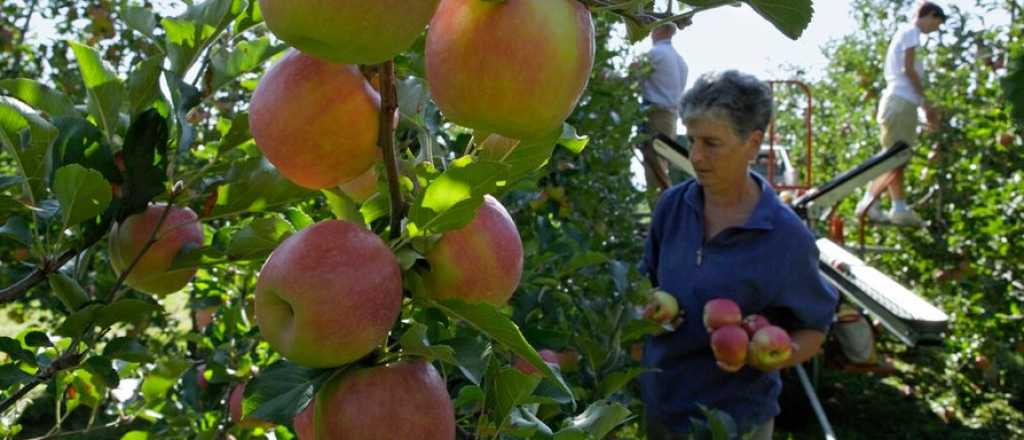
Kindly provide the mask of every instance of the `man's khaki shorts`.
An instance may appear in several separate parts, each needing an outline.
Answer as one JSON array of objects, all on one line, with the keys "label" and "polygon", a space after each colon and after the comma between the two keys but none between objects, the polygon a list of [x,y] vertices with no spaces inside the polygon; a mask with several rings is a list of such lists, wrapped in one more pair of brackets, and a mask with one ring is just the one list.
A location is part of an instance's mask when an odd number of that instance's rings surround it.
[{"label": "man's khaki shorts", "polygon": [[888,149],[901,140],[911,146],[915,146],[917,140],[918,114],[916,105],[909,100],[893,95],[888,95],[882,99],[876,118],[881,127],[880,132],[880,139],[883,149]]}]

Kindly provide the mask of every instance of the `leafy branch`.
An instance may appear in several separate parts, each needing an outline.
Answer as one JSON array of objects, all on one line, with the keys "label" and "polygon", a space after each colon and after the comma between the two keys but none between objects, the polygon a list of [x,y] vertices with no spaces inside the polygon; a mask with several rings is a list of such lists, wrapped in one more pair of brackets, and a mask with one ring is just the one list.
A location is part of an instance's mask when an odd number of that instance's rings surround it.
[{"label": "leafy branch", "polygon": [[378,73],[380,81],[381,107],[379,139],[379,144],[383,152],[389,190],[391,211],[390,220],[390,235],[392,239],[399,237],[401,233],[401,222],[407,210],[407,206],[403,199],[399,179],[398,159],[395,147],[395,113],[398,108],[397,90],[394,61],[390,60],[380,65]]}]

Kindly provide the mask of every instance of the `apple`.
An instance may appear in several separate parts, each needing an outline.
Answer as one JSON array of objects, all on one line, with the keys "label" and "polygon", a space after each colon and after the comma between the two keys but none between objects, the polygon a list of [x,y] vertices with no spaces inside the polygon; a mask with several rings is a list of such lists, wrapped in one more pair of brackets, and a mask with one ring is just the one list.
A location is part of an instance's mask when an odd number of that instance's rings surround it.
[{"label": "apple", "polygon": [[15,261],[20,262],[27,260],[30,256],[30,253],[28,249],[24,247],[18,247],[12,251],[13,257]]},{"label": "apple", "polygon": [[306,53],[335,63],[358,64],[377,64],[392,58],[410,47],[423,30],[437,7],[437,0],[260,0],[261,12],[268,28],[277,36],[290,45]]},{"label": "apple", "polygon": [[559,366],[562,372],[572,373],[579,370],[580,360],[580,355],[577,350],[571,348],[558,352],[553,352],[554,354],[555,361]]},{"label": "apple", "polygon": [[299,413],[293,420],[293,427],[298,440],[316,440],[315,431],[315,400],[309,403],[304,410]]},{"label": "apple", "polygon": [[196,369],[196,379],[198,388],[203,392],[207,391],[209,387],[209,383],[205,377],[205,364],[201,364]]},{"label": "apple", "polygon": [[197,309],[193,312],[197,330],[202,331],[210,324],[213,322],[213,318],[219,307],[215,305],[199,309]]},{"label": "apple", "polygon": [[368,354],[385,340],[399,314],[402,300],[402,281],[397,259],[387,244],[376,235],[361,226],[341,220],[328,220],[313,225],[289,237],[276,248],[263,266],[256,283],[255,294],[256,321],[262,335],[274,349],[299,365],[311,368],[331,368],[354,361]]},{"label": "apple", "polygon": [[1001,146],[1007,147],[1011,146],[1014,140],[1014,135],[1008,132],[1002,132],[999,137],[999,142]]},{"label": "apple", "polygon": [[[515,355],[512,367],[525,374],[540,377],[544,375],[537,367],[525,359]],[[543,350],[538,353],[545,362],[547,364],[552,368],[559,367],[557,355],[553,352],[549,350]]]},{"label": "apple", "polygon": [[[197,271],[197,267],[192,267],[170,270],[176,256],[180,251],[203,245],[203,230],[196,213],[186,207],[172,206],[157,233],[155,242],[140,259],[125,279],[125,284],[137,290],[156,295],[166,295],[180,290],[188,284]],[[129,216],[122,222],[114,224],[109,239],[110,263],[117,274],[122,274],[143,249],[150,238],[166,207],[165,203],[148,206],[145,211]]]},{"label": "apple", "polygon": [[723,298],[709,300],[704,306],[703,321],[709,332],[726,325],[740,325],[742,320],[742,313],[740,308],[734,301]]},{"label": "apple", "polygon": [[347,372],[334,378],[326,384],[316,397],[316,428],[319,440],[415,439],[420,440],[451,440],[455,438],[455,423],[454,410],[444,379],[432,365],[425,361],[404,362]]},{"label": "apple", "polygon": [[750,355],[755,358],[757,364],[770,368],[777,367],[789,360],[792,350],[792,342],[790,337],[786,331],[776,326],[770,325],[757,331],[751,340],[750,347]]},{"label": "apple", "polygon": [[736,325],[727,325],[716,328],[711,335],[710,342],[715,359],[719,362],[719,366],[724,370],[730,372],[735,372],[739,370],[743,367],[746,360],[748,349],[749,337],[744,329]]},{"label": "apple", "polygon": [[270,422],[249,417],[243,417],[243,405],[244,395],[246,384],[238,384],[232,388],[229,397],[228,407],[230,416],[232,423],[236,424],[244,428],[250,429],[260,427],[266,428],[274,425]]},{"label": "apple", "polygon": [[674,319],[679,314],[679,308],[677,299],[671,294],[659,289],[652,292],[652,301],[655,308],[650,318],[656,322],[663,323],[668,322]]},{"label": "apple", "polygon": [[435,299],[459,299],[471,303],[486,303],[499,306],[505,304],[518,286],[523,270],[523,245],[514,221],[501,203],[491,195],[487,195],[471,222],[462,228],[444,233],[441,239],[424,255],[431,268],[423,277],[427,295]]},{"label": "apple", "polygon": [[747,332],[749,337],[753,337],[756,332],[762,328],[772,325],[767,318],[758,314],[751,314],[742,319],[742,328]]},{"label": "apple", "polygon": [[372,196],[377,193],[377,174],[375,166],[371,166],[367,171],[355,178],[339,185],[337,188],[358,204],[364,202]]},{"label": "apple", "polygon": [[535,139],[556,133],[574,109],[586,86],[594,61],[594,29],[589,10],[576,0],[442,0],[429,26],[425,49],[427,83],[435,102],[448,119],[463,126],[516,139]]},{"label": "apple", "polygon": [[293,50],[288,53],[262,76],[250,102],[250,129],[257,146],[282,175],[298,185],[312,189],[321,189],[335,186],[359,177],[372,167],[378,156],[380,98],[356,66],[329,63]]}]

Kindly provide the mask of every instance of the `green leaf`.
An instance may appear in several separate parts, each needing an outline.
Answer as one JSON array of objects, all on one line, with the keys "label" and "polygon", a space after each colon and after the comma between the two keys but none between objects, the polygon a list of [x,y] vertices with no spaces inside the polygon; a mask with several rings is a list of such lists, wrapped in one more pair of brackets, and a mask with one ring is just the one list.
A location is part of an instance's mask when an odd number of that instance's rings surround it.
[{"label": "green leaf", "polygon": [[62,322],[56,332],[59,335],[71,338],[82,336],[92,326],[95,321],[96,315],[103,306],[102,304],[93,303],[86,305],[73,313]]},{"label": "green leaf", "polygon": [[483,377],[488,365],[488,360],[491,354],[490,344],[478,338],[463,336],[457,338],[445,341],[450,346],[454,349],[457,361],[457,365],[466,378],[476,385],[481,385]]},{"label": "green leaf", "polygon": [[120,438],[120,440],[149,440],[149,433],[144,431],[130,431]]},{"label": "green leaf", "polygon": [[225,129],[221,131],[222,135],[220,140],[217,144],[218,151],[218,155],[222,155],[231,150],[252,140],[249,128],[249,115],[246,111],[234,115]]},{"label": "green leaf", "polygon": [[111,186],[98,171],[85,168],[77,164],[73,164],[62,167],[56,171],[53,185],[53,191],[60,203],[65,229],[102,214],[109,204],[112,198]]},{"label": "green leaf", "polygon": [[606,401],[597,401],[592,404],[581,414],[570,420],[567,427],[556,434],[555,439],[560,440],[577,438],[580,433],[586,434],[586,438],[598,440],[603,438],[616,427],[627,420],[631,413],[627,408],[618,403],[610,403]]},{"label": "green leaf", "polygon": [[9,187],[21,184],[25,182],[24,177],[18,176],[0,176],[0,190],[3,190]]},{"label": "green leaf", "polygon": [[744,0],[760,15],[771,23],[786,36],[794,40],[798,39],[809,24],[814,12],[812,0]]},{"label": "green leaf", "polygon": [[270,58],[289,47],[282,44],[274,45],[268,37],[261,37],[254,40],[244,40],[238,44],[230,51],[223,49],[212,55],[210,67],[213,73],[211,90],[217,90],[244,73],[252,71],[260,67]]},{"label": "green leaf", "polygon": [[17,242],[28,247],[32,242],[32,235],[28,225],[22,217],[11,216],[7,221],[0,229],[0,238],[6,238]]},{"label": "green leaf", "polygon": [[146,376],[141,387],[142,395],[147,402],[165,401],[167,397],[166,393],[174,384],[178,382],[181,376],[191,365],[189,360],[178,358],[173,358],[161,361],[156,368]]},{"label": "green leaf", "polygon": [[454,365],[458,365],[453,348],[445,345],[431,345],[427,337],[427,328],[424,324],[415,323],[403,334],[399,340],[403,353],[427,358],[430,360],[439,360]]},{"label": "green leaf", "polygon": [[523,141],[499,161],[508,167],[500,179],[503,188],[509,188],[530,174],[544,166],[550,159],[556,144],[561,137],[561,132],[533,140]]},{"label": "green leaf", "polygon": [[136,31],[155,41],[154,31],[157,26],[156,14],[149,8],[131,5],[125,5],[122,9],[121,16],[127,26],[131,29]]},{"label": "green leaf", "polygon": [[164,18],[161,22],[166,33],[166,51],[171,62],[172,71],[180,77],[184,75],[193,64],[207,44],[220,34],[233,20],[236,16],[244,11],[245,2],[240,0],[208,0],[189,6],[183,15],[173,18]]},{"label": "green leaf", "polygon": [[129,299],[121,299],[111,304],[105,306],[96,314],[96,325],[102,328],[106,328],[120,322],[129,323],[137,323],[145,320],[152,314],[164,310],[158,305],[143,300],[127,298]]},{"label": "green leaf", "polygon": [[26,333],[23,338],[27,346],[32,347],[52,347],[53,345],[46,333],[39,331],[31,331]]},{"label": "green leaf", "polygon": [[426,115],[430,105],[431,99],[428,87],[425,80],[414,76],[411,76],[400,81],[397,85],[397,92],[401,117],[413,124],[422,128],[426,128]]},{"label": "green leaf", "polygon": [[132,71],[129,75],[127,83],[130,111],[132,116],[136,115],[151,107],[154,102],[161,98],[161,91],[159,81],[162,70],[162,65],[165,58],[161,55],[157,55],[144,60],[135,65]]},{"label": "green leaf", "polygon": [[526,402],[540,382],[541,378],[523,373],[514,368],[508,367],[503,367],[495,372],[489,371],[486,379],[487,383],[485,387],[486,401],[490,410],[488,414],[494,423],[501,426],[514,407]]},{"label": "green leaf", "polygon": [[597,395],[603,398],[607,398],[614,393],[618,391],[637,377],[642,374],[652,370],[644,368],[632,368],[625,370],[621,370],[610,373],[601,380],[597,391]]},{"label": "green leaf", "polygon": [[6,389],[15,385],[26,383],[32,380],[33,376],[26,373],[20,369],[17,365],[11,364],[0,365],[0,390]]},{"label": "green leaf", "polygon": [[296,185],[280,175],[274,167],[265,159],[256,157],[236,164],[228,171],[226,178],[228,183],[218,188],[218,199],[209,217],[217,217],[226,216],[248,211],[253,212],[259,212],[280,206],[294,203],[312,196],[314,192]]},{"label": "green leaf", "polygon": [[69,312],[73,313],[89,301],[88,296],[83,288],[73,279],[63,273],[58,271],[48,275],[48,279],[51,289]]},{"label": "green leaf", "polygon": [[124,86],[113,70],[106,65],[97,51],[93,48],[74,42],[68,42],[72,49],[77,61],[81,75],[87,90],[87,106],[89,113],[96,121],[109,139],[120,133],[120,113],[125,95]]},{"label": "green leaf", "polygon": [[11,360],[23,362],[33,366],[37,363],[36,362],[33,352],[23,348],[21,344],[18,340],[4,336],[0,336],[0,352],[5,353],[9,356]]},{"label": "green leaf", "polygon": [[557,381],[562,388],[571,395],[572,391],[561,376],[557,375],[526,340],[517,325],[507,316],[499,312],[494,306],[487,304],[471,304],[458,300],[447,300],[443,301],[432,301],[431,305],[454,319],[462,320],[521,357],[526,360],[544,374]]},{"label": "green leaf", "polygon": [[121,220],[132,214],[145,210],[150,201],[164,192],[167,175],[165,171],[169,132],[167,120],[154,108],[140,114],[128,129],[123,150],[125,167],[125,179],[122,211],[116,219]]},{"label": "green leaf", "polygon": [[574,154],[581,154],[584,149],[589,142],[590,138],[586,136],[579,136],[574,127],[566,123],[563,126],[563,131],[561,137],[558,141],[558,144],[563,146]]},{"label": "green leaf", "polygon": [[512,410],[510,414],[507,432],[516,437],[525,438],[550,438],[554,435],[549,427],[532,412],[520,407]]},{"label": "green leaf", "polygon": [[267,218],[255,219],[235,234],[227,249],[227,257],[233,260],[263,260],[286,238],[295,232],[293,226],[278,214]]},{"label": "green leaf", "polygon": [[34,205],[45,199],[45,180],[50,174],[51,146],[58,133],[56,128],[36,111],[16,99],[0,96],[0,147],[8,152],[21,176],[25,178],[25,194],[30,197],[29,204]]},{"label": "green leaf", "polygon": [[64,94],[34,80],[24,78],[0,80],[0,90],[5,90],[11,96],[52,117],[67,116],[76,116],[78,113],[70,99]]},{"label": "green leaf", "polygon": [[267,368],[246,385],[243,407],[243,416],[282,424],[290,424],[296,415],[309,404],[318,388],[328,380],[336,370],[304,368],[286,361],[279,361]]},{"label": "green leaf", "polygon": [[349,221],[358,224],[365,224],[364,218],[359,208],[359,204],[354,201],[343,192],[336,188],[321,189],[321,192],[324,196],[329,208],[336,219]]},{"label": "green leaf", "polygon": [[1012,116],[1018,126],[1020,131],[1024,131],[1024,50],[1017,50],[1016,55],[1012,57],[1008,64],[1008,73],[1002,80],[1002,84],[1006,98],[1006,102],[1012,107]]},{"label": "green leaf", "polygon": [[507,168],[499,163],[487,161],[475,161],[467,155],[458,160],[454,161],[446,171],[429,185],[410,211],[409,218],[420,235],[428,233],[439,233],[459,228],[469,223],[473,218],[477,210],[483,202],[483,196],[495,191],[497,181]]},{"label": "green leaf", "polygon": [[137,338],[131,337],[119,337],[109,341],[103,351],[103,355],[112,359],[119,359],[131,362],[151,362],[153,357],[146,347]]},{"label": "green leaf", "polygon": [[100,379],[105,386],[112,389],[117,388],[119,383],[119,378],[118,373],[114,370],[110,359],[103,356],[92,356],[83,363],[83,368],[91,373],[95,377]]},{"label": "green leaf", "polygon": [[[121,173],[115,168],[113,154],[102,133],[97,127],[85,119],[77,117],[62,117],[54,120],[54,124],[59,130],[59,134],[53,145],[54,169],[73,164],[77,164],[100,172],[107,181],[119,183],[123,180]],[[53,181],[54,176],[50,176],[50,181]]]}]

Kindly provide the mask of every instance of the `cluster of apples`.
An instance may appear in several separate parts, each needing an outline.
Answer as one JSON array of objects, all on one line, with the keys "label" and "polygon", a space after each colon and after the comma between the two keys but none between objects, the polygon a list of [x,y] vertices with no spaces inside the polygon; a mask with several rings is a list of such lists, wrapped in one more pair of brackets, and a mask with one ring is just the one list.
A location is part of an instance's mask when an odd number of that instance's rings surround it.
[{"label": "cluster of apples", "polygon": [[[433,100],[448,120],[478,131],[486,150],[505,158],[520,140],[544,137],[558,131],[581,97],[594,62],[594,31],[589,9],[573,0],[259,0],[268,30],[293,47],[262,77],[249,105],[250,129],[258,148],[284,177],[308,189],[338,188],[360,203],[376,192],[381,95],[358,66],[384,62],[407,50],[429,25],[425,46],[426,78]],[[403,279],[395,254],[385,242],[360,224],[328,219],[290,236],[271,254],[260,272],[255,293],[255,320],[270,346],[296,364],[313,368],[334,368],[363,358],[383,343],[401,312]],[[308,410],[295,421],[300,438],[453,439],[455,427],[452,405],[443,379],[429,362],[411,361],[349,371],[327,383]],[[423,276],[426,293],[434,299],[456,298],[468,301],[504,305],[517,287],[522,273],[523,249],[519,234],[505,207],[488,195],[472,221],[460,230],[447,232],[425,256],[432,269]],[[125,284],[142,291],[162,296],[182,289],[194,277],[196,267],[169,270],[179,251],[203,244],[203,231],[196,213],[186,207],[171,207],[153,245],[129,273]],[[126,270],[152,234],[167,205],[154,205],[114,226],[110,239],[111,262],[118,274]],[[238,386],[231,398],[239,408],[244,388]]]},{"label": "cluster of apples", "polygon": [[784,364],[792,355],[792,344],[789,334],[783,329],[773,325],[762,315],[754,314],[744,317],[740,308],[733,300],[721,298],[708,301],[704,306],[703,322],[710,334],[711,345],[714,356],[720,368],[729,372],[736,372],[748,363],[748,356],[752,357],[755,364],[768,368],[776,368]]}]

